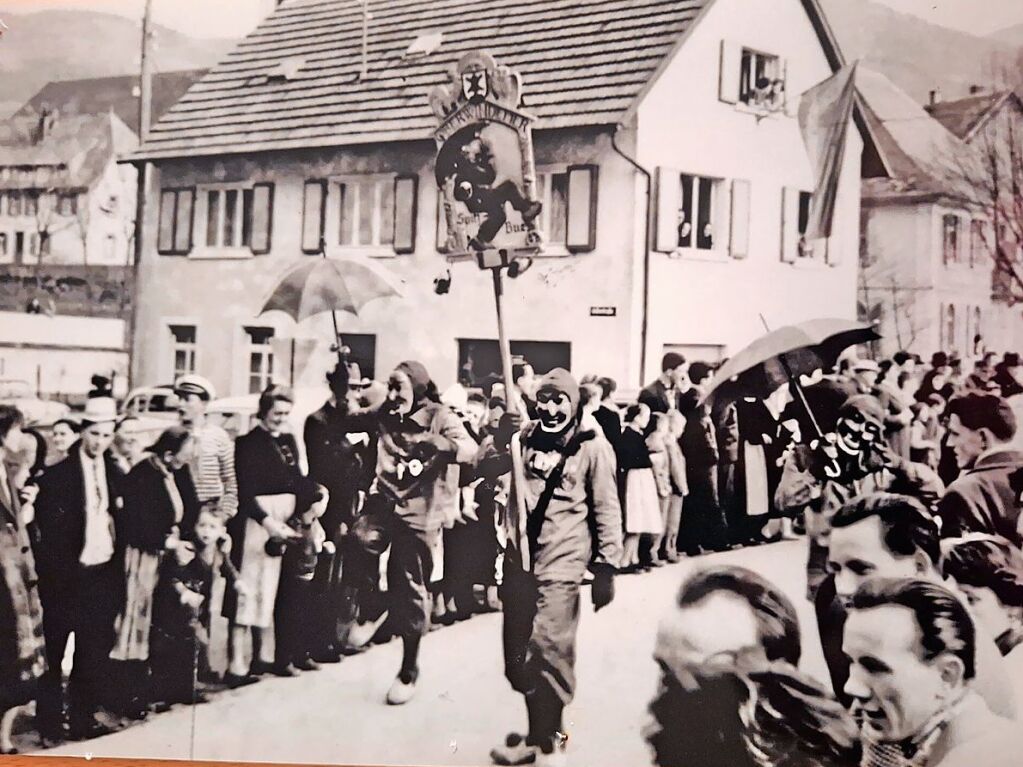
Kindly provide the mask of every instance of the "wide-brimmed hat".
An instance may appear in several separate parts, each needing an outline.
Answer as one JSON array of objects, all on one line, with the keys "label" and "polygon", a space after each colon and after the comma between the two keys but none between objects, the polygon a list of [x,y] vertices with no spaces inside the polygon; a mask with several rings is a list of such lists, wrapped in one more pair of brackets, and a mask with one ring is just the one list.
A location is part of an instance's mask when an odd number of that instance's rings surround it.
[{"label": "wide-brimmed hat", "polygon": [[856,372],[873,372],[877,373],[880,372],[880,366],[876,361],[868,359],[857,359],[852,366],[852,370]]},{"label": "wide-brimmed hat", "polygon": [[178,378],[173,387],[175,392],[178,396],[191,395],[196,395],[205,401],[211,401],[216,398],[216,393],[215,388],[209,380],[201,376],[193,374],[187,374]]},{"label": "wide-brimmed hat", "polygon": [[92,424],[116,422],[118,415],[116,402],[113,398],[105,397],[95,397],[87,400],[83,413],[81,414],[80,421],[83,426]]}]

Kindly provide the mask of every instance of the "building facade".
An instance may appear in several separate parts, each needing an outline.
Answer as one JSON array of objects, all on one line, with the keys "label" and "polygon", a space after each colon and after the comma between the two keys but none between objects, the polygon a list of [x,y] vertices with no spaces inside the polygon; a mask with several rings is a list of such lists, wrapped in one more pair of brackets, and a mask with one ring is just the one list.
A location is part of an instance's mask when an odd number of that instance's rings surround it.
[{"label": "building facade", "polygon": [[[833,238],[812,248],[803,242],[813,178],[796,117],[799,94],[832,74],[842,61],[815,1],[770,0],[751,7],[737,0],[648,0],[639,9],[623,0],[595,0],[572,4],[572,15],[501,1],[502,25],[403,3],[371,3],[367,52],[360,55],[361,15],[346,3],[285,2],[157,123],[132,162],[153,164],[139,270],[139,305],[133,363],[137,383],[158,383],[193,368],[210,377],[222,393],[255,392],[271,378],[300,385],[320,383],[330,359],[331,319],[325,315],[298,324],[281,314],[258,315],[280,274],[305,259],[318,257],[321,235],[329,258],[361,258],[402,286],[403,298],[379,300],[339,318],[341,334],[366,374],[383,375],[401,359],[419,358],[443,388],[461,375],[476,380],[498,368],[491,276],[470,264],[448,264],[443,252],[428,93],[469,49],[486,48],[523,76],[523,109],[537,116],[534,145],[546,246],[529,270],[505,284],[506,321],[513,349],[541,370],[562,364],[578,374],[608,374],[630,389],[657,375],[662,352],[678,348],[694,359],[718,360],[763,332],[763,323],[779,326],[819,316],[855,317],[861,134],[851,125]],[[445,296],[434,293],[434,280],[450,270],[453,286]],[[303,339],[303,360],[285,357],[292,338]]]},{"label": "building facade", "polygon": [[999,245],[1007,247],[1004,224],[997,235],[991,209],[977,192],[984,163],[973,165],[987,144],[998,140],[994,132],[1004,119],[1019,119],[1017,100],[974,95],[962,101],[919,105],[881,74],[861,69],[857,82],[883,160],[863,185],[861,248],[860,310],[864,317],[879,322],[883,333],[882,350],[889,354],[901,348],[927,356],[940,349],[969,359],[985,348],[1001,351],[1017,348],[1023,337],[1023,316],[997,289],[999,271],[993,254]]},{"label": "building facade", "polygon": [[117,162],[118,155],[138,147],[134,133],[114,114],[61,116],[53,111],[26,118],[14,118],[0,124],[0,377],[28,381],[41,395],[84,395],[94,374],[112,375],[121,387],[127,382],[129,347],[128,341],[137,186],[135,169]]}]

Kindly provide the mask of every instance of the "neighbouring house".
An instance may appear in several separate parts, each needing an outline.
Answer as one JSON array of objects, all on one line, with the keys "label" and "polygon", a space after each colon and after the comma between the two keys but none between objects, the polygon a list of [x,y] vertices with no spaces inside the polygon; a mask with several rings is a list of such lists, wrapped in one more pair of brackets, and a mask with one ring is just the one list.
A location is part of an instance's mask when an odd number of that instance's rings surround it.
[{"label": "neighbouring house", "polygon": [[136,135],[113,113],[65,116],[53,111],[0,122],[0,378],[26,380],[42,394],[81,395],[90,388],[90,377],[97,373],[112,374],[124,384],[128,370],[128,342],[137,186],[135,169],[117,163],[117,156],[138,146]]},{"label": "neighbouring house", "polygon": [[[832,237],[812,247],[803,242],[814,180],[797,119],[800,94],[838,70],[843,60],[816,0],[592,0],[527,4],[496,0],[481,8],[403,0],[286,0],[158,121],[130,162],[153,167],[140,253],[134,376],[139,383],[164,381],[191,369],[210,377],[221,393],[252,393],[272,380],[321,383],[333,332],[327,315],[297,324],[280,314],[258,315],[264,299],[282,272],[305,259],[317,258],[321,235],[329,258],[365,257],[403,286],[404,298],[371,302],[356,315],[340,315],[341,335],[366,375],[383,375],[402,358],[422,359],[442,388],[461,375],[477,380],[499,368],[491,278],[471,264],[449,264],[437,246],[444,241],[433,169],[435,120],[427,98],[464,53],[482,48],[523,75],[523,110],[535,114],[534,148],[547,245],[530,270],[506,284],[505,304],[511,347],[542,371],[556,365],[612,376],[629,389],[656,376],[665,350],[681,350],[692,359],[720,360],[763,332],[763,321],[775,327],[820,316],[856,317],[860,166],[863,132],[850,124]],[[281,358],[289,338],[321,339],[308,365]],[[435,295],[433,282],[450,267],[453,283],[448,295]]]},{"label": "neighbouring house", "polygon": [[[16,118],[34,117],[47,111],[57,110],[63,116],[80,115],[99,115],[112,111],[124,123],[134,129],[138,125],[141,93],[140,75],[115,76],[53,81],[46,84],[12,116]],[[152,119],[156,120],[181,98],[190,86],[205,74],[205,69],[153,73],[151,89]]]},{"label": "neighbouring house", "polygon": [[993,116],[1009,107],[1019,115],[1017,98],[974,94],[964,100],[942,104],[935,92],[928,107],[918,104],[883,75],[861,66],[856,76],[861,107],[877,148],[876,158],[864,164],[861,235],[860,315],[880,323],[884,338],[880,349],[887,354],[902,348],[926,356],[941,348],[969,358],[979,353],[978,335],[989,350],[1017,349],[1023,337],[1023,315],[1008,304],[996,288],[999,273],[993,255],[996,242],[1008,247],[1004,225],[996,235],[991,206],[978,199],[977,188],[978,152],[989,136],[984,125],[998,125]]}]

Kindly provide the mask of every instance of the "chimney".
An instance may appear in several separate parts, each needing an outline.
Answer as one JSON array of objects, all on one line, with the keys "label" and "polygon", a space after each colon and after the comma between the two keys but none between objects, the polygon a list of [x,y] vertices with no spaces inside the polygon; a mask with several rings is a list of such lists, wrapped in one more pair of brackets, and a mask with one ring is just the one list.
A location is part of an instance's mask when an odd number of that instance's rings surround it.
[{"label": "chimney", "polygon": [[929,105],[933,107],[941,103],[942,99],[942,94],[940,89],[934,89],[929,92]]},{"label": "chimney", "polygon": [[972,84],[969,88],[970,95],[977,95],[982,94],[986,89],[981,85],[976,84]]},{"label": "chimney", "polygon": [[39,117],[35,139],[35,143],[40,144],[44,142],[50,135],[57,120],[58,114],[57,110],[44,105]]}]

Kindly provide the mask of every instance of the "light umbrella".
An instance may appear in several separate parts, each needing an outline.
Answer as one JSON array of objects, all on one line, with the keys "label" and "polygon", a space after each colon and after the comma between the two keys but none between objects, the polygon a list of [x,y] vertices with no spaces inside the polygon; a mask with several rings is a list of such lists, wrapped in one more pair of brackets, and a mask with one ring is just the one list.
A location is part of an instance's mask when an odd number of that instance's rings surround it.
[{"label": "light umbrella", "polygon": [[714,379],[704,395],[704,401],[728,391],[740,390],[765,396],[788,380],[794,384],[812,422],[816,425],[816,420],[806,403],[797,377],[832,365],[843,351],[851,346],[879,339],[879,334],[873,324],[824,317],[768,332],[734,355],[717,372]]},{"label": "light umbrella", "polygon": [[403,295],[391,278],[370,264],[358,258],[330,259],[324,257],[307,260],[289,269],[278,282],[266,299],[259,314],[275,311],[285,312],[298,322],[321,313],[330,312],[336,341],[339,337],[337,312],[345,311],[358,316],[363,306],[374,300]]}]

